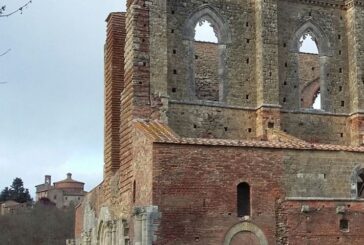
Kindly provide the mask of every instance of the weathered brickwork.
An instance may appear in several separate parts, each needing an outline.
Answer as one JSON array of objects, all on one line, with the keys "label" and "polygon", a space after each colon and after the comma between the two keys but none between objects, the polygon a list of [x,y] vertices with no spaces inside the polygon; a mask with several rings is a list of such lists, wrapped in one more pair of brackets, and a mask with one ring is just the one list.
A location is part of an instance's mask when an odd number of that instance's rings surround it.
[{"label": "weathered brickwork", "polygon": [[[267,169],[267,165],[273,162],[280,162],[284,155],[279,151],[267,151],[256,149],[245,149],[230,147],[222,147],[204,146],[198,147],[191,145],[162,145],[155,145],[154,158],[154,171],[159,174],[155,177],[153,185],[153,194],[154,203],[159,206],[162,217],[160,223],[159,235],[160,239],[157,244],[193,244],[198,239],[199,244],[222,244],[225,235],[231,227],[242,219],[237,217],[236,202],[236,186],[242,182],[250,183],[252,192],[251,203],[252,207],[251,219],[262,229],[270,245],[275,243],[275,207],[277,200],[283,196],[282,190],[279,184],[283,176],[282,165]],[[264,192],[269,189],[269,196]]]},{"label": "weathered brickwork", "polygon": [[[107,18],[108,25],[105,49],[105,156],[104,181],[89,193],[76,210],[76,245],[124,245],[128,244],[151,245],[180,245],[201,244],[205,245],[330,244],[364,244],[364,237],[360,232],[364,227],[363,175],[364,171],[364,3],[360,1],[347,1],[325,0],[321,1],[277,0],[182,0],[127,0],[127,13],[113,13]],[[218,43],[195,42],[195,26],[204,21],[211,23]],[[308,34],[312,36],[318,47],[318,55],[300,53],[301,37]],[[312,104],[319,90],[321,97],[321,110],[313,109]]]},{"label": "weathered brickwork", "polygon": [[124,88],[124,58],[125,34],[126,36],[125,27],[125,14],[119,13],[113,13],[107,20],[108,24],[105,48],[105,124],[104,131],[105,139],[104,152],[105,172],[105,176],[110,177],[120,166],[120,142],[119,138],[120,120],[120,99],[121,93]]},{"label": "weathered brickwork", "polygon": [[[284,210],[281,214],[283,218],[287,243],[296,245],[307,244],[318,244],[323,245],[342,244],[359,245],[364,243],[364,237],[360,232],[360,230],[364,221],[363,208],[364,208],[363,203],[357,202],[335,200],[331,201],[324,201],[312,200],[310,201],[287,201],[282,204]],[[348,229],[340,230],[340,220],[344,220],[343,219],[348,221]]]}]

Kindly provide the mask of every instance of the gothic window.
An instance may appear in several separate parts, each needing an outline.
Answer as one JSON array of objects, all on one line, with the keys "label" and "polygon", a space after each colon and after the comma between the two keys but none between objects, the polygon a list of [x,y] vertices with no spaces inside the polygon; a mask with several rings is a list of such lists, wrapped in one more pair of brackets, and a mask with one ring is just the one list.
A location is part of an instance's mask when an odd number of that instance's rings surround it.
[{"label": "gothic window", "polygon": [[237,209],[238,217],[250,216],[251,211],[250,208],[250,188],[249,184],[244,182],[245,183],[240,183],[237,187]]},{"label": "gothic window", "polygon": [[317,45],[317,41],[309,31],[302,35],[300,41],[301,45],[298,59],[299,69],[299,83],[301,95],[301,107],[306,108],[321,109],[321,99],[320,72],[320,60]]},{"label": "gothic window", "polygon": [[200,100],[219,101],[219,88],[220,84],[219,79],[219,52],[218,47],[217,38],[214,32],[212,25],[209,21],[205,20],[200,20],[197,24],[195,29],[194,50],[194,69],[195,89],[196,97]]},{"label": "gothic window", "polygon": [[231,36],[227,24],[217,11],[212,7],[208,5],[203,5],[192,13],[186,20],[183,33],[187,46],[188,57],[187,64],[187,74],[188,90],[189,96],[193,99],[211,101],[225,101],[226,59],[226,47],[231,41]]},{"label": "gothic window", "polygon": [[310,20],[301,25],[295,33],[294,36],[291,49],[294,52],[295,56],[292,69],[290,71],[290,77],[294,78],[292,89],[291,91],[296,95],[299,103],[298,106],[302,108],[308,108],[320,110],[329,110],[327,85],[330,75],[327,71],[327,64],[331,56],[330,45],[328,39],[320,27],[317,26]]}]

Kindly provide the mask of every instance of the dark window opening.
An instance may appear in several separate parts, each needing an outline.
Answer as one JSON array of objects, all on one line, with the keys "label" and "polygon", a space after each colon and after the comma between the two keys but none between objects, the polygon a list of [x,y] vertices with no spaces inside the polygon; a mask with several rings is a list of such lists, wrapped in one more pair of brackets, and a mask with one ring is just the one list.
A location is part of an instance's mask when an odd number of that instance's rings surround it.
[{"label": "dark window opening", "polygon": [[341,219],[340,222],[340,231],[344,232],[348,232],[349,230],[349,221],[345,219]]},{"label": "dark window opening", "polygon": [[250,206],[250,188],[249,184],[245,183],[240,183],[237,187],[237,209],[238,217],[250,216],[250,211],[251,213]]},{"label": "dark window opening", "polygon": [[136,199],[136,182],[134,179],[133,186],[133,203],[135,203]]}]

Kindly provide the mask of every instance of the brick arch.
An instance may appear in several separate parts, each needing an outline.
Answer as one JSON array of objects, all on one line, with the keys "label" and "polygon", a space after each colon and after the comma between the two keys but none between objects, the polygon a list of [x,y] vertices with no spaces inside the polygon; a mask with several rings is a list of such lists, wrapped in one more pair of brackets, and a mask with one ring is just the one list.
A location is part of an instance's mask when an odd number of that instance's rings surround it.
[{"label": "brick arch", "polygon": [[218,58],[218,101],[223,103],[226,99],[226,80],[227,76],[226,65],[226,50],[227,44],[231,43],[231,35],[230,30],[227,23],[221,15],[220,15],[218,10],[207,4],[205,4],[193,11],[186,19],[183,29],[183,37],[186,42],[188,55],[187,70],[187,88],[188,94],[191,100],[199,100],[196,92],[195,71],[195,61],[194,63],[195,51],[194,45],[195,39],[195,27],[199,21],[208,21],[211,25],[213,29],[218,40],[217,46]]},{"label": "brick arch", "polygon": [[268,242],[263,232],[259,227],[254,224],[250,222],[244,221],[246,222],[239,223],[235,225],[231,228],[230,229],[225,236],[224,242],[223,245],[230,245],[234,241],[234,237],[242,233],[250,233],[248,237],[251,241],[251,235],[257,239],[255,239],[258,243],[259,241],[258,245],[268,245]]}]

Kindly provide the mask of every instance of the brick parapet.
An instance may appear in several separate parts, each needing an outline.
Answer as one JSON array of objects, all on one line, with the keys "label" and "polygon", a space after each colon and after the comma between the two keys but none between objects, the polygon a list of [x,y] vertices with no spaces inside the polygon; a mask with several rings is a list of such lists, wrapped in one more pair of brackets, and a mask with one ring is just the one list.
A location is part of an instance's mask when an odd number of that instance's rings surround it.
[{"label": "brick parapet", "polygon": [[132,145],[133,141],[132,134],[132,120],[139,118],[147,119],[155,115],[155,108],[151,108],[159,102],[152,101],[153,99],[150,95],[150,86],[149,35],[149,13],[149,3],[145,1],[127,1],[128,10],[126,18],[126,27],[127,33],[126,42],[125,65],[125,88],[121,97],[121,113],[120,138],[120,172],[121,176],[119,181],[120,191],[121,194],[130,191],[134,173],[132,167]]},{"label": "brick parapet", "polygon": [[[105,95],[105,102],[104,147],[104,178],[109,180],[120,166],[120,148],[119,131],[121,123],[120,109],[121,107],[121,94],[124,88],[124,64],[125,42],[126,35],[125,24],[125,13],[111,13],[106,20],[107,24],[107,34],[105,46],[105,56],[104,60],[105,64],[105,87],[104,91]],[[105,196],[109,197],[110,195],[109,181],[105,181]]]}]

